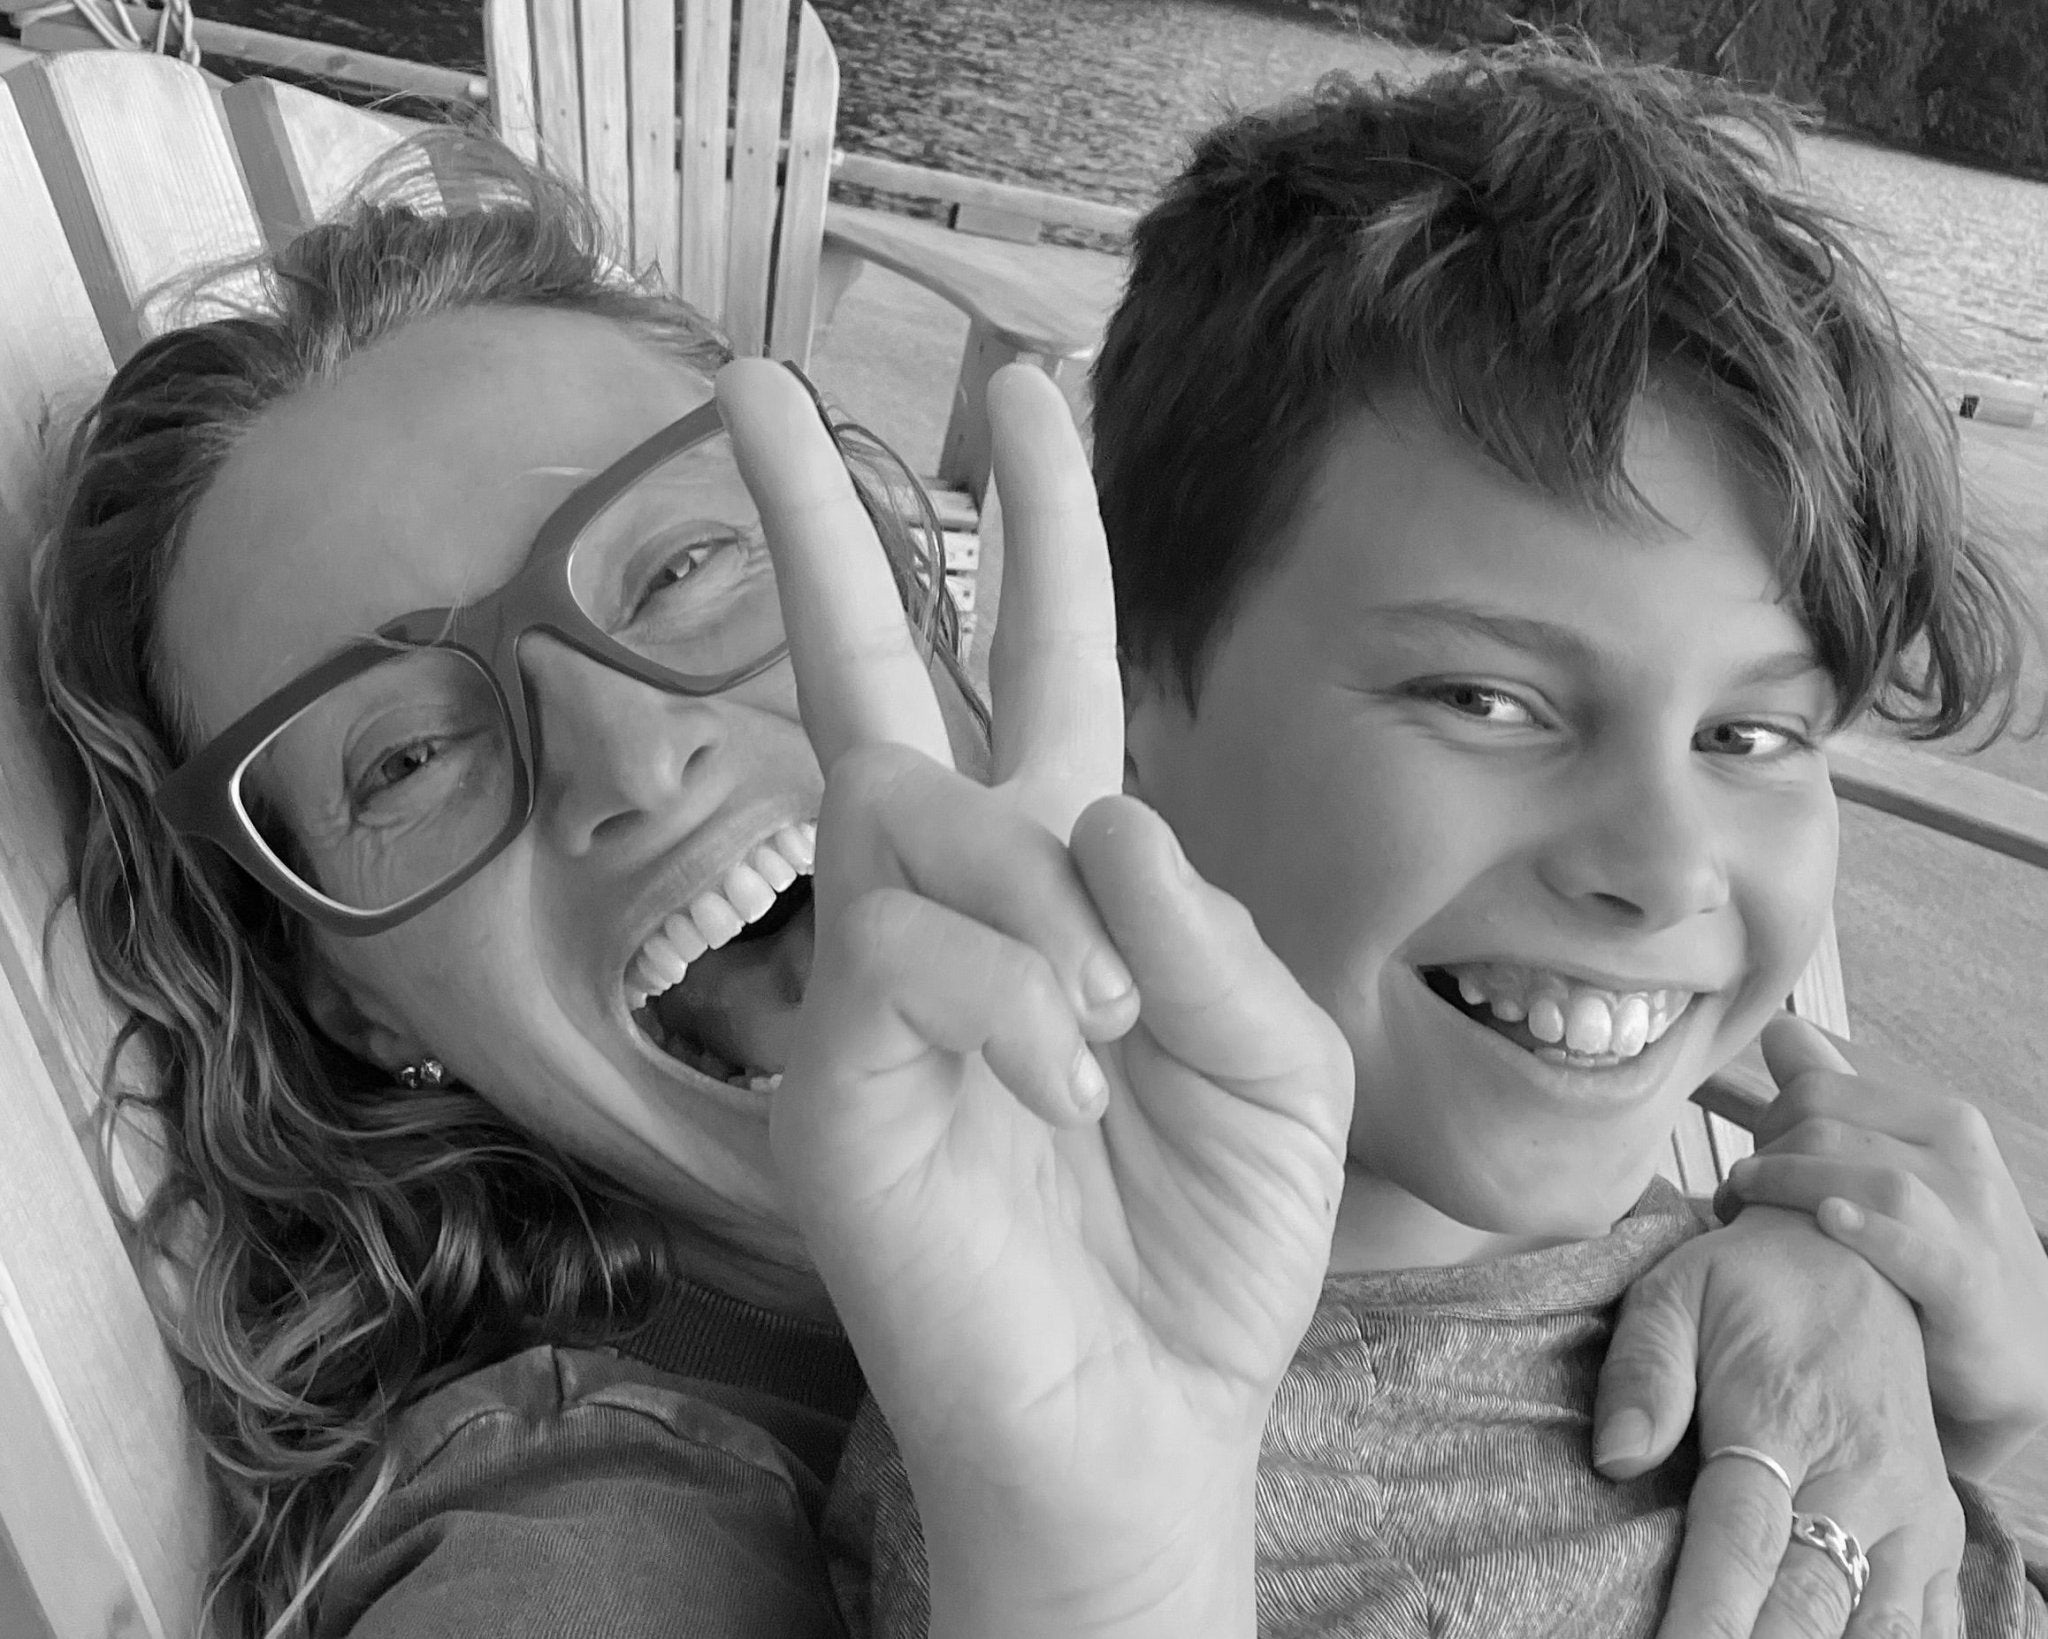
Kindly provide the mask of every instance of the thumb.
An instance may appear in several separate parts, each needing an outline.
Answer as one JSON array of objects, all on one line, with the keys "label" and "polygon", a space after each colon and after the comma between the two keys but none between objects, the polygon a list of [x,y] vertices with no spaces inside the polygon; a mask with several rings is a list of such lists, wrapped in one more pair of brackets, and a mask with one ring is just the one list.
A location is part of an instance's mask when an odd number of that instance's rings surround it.
[{"label": "thumb", "polygon": [[1610,1479],[1631,1479],[1660,1464],[1677,1446],[1691,1422],[1697,1390],[1700,1310],[1703,1298],[1704,1261],[1682,1256],[1682,1249],[1645,1276],[1628,1292],[1599,1379],[1595,1399],[1593,1449],[1595,1466]]},{"label": "thumb", "polygon": [[1817,1071],[1855,1076],[1857,1070],[1832,1036],[1807,1020],[1782,1012],[1766,1025],[1760,1038],[1767,1069],[1781,1090],[1802,1074]]}]

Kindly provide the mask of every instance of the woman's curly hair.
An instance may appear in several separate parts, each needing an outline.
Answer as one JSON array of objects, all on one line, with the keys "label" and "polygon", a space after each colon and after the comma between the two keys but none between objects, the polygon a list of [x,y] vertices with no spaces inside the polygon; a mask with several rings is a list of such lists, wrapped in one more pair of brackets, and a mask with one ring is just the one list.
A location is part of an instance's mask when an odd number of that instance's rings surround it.
[{"label": "woman's curly hair", "polygon": [[[309,1592],[382,1492],[383,1472],[342,1521],[336,1509],[379,1454],[396,1413],[426,1392],[536,1341],[590,1341],[632,1326],[678,1272],[675,1229],[616,1184],[515,1126],[463,1087],[405,1091],[319,1033],[299,1003],[305,928],[215,851],[172,835],[153,809],[155,789],[198,740],[166,669],[156,625],[193,510],[241,439],[272,406],[334,375],[356,354],[426,316],[473,307],[546,308],[601,316],[707,378],[731,356],[718,330],[685,304],[620,270],[589,201],[480,136],[448,130],[420,138],[379,168],[345,212],[258,261],[214,272],[198,291],[234,313],[157,336],[124,364],[71,439],[34,580],[40,671],[47,697],[81,764],[87,804],[75,896],[98,977],[127,1016],[110,1056],[101,1136],[109,1152],[137,1105],[164,1150],[164,1181],[126,1222],[187,1384],[227,1517],[227,1538],[208,1600],[241,1635],[306,1632]],[[938,570],[876,504],[905,598],[949,660],[953,617]],[[148,1091],[125,1090],[112,1071],[132,1051],[149,1064]]]}]

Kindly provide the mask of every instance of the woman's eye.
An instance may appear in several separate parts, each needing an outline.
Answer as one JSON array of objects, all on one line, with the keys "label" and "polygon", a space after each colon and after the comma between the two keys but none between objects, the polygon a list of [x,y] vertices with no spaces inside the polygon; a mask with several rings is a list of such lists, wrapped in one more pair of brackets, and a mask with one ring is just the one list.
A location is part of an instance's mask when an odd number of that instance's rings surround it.
[{"label": "woman's eye", "polygon": [[370,801],[393,790],[420,773],[434,760],[440,748],[438,741],[425,738],[408,742],[382,754],[370,767],[356,785],[355,796],[359,804]]},{"label": "woman's eye", "polygon": [[652,566],[631,605],[629,618],[640,616],[653,603],[680,594],[692,598],[717,591],[721,577],[717,572],[735,558],[735,550],[741,544],[737,536],[723,535],[694,541],[668,553]]},{"label": "woman's eye", "polygon": [[1812,741],[1790,728],[1754,721],[1735,721],[1711,725],[1696,736],[1695,743],[1699,749],[1725,756],[1748,759],[1775,757],[1810,746]]},{"label": "woman's eye", "polygon": [[1486,722],[1506,726],[1534,725],[1539,719],[1533,709],[1516,695],[1501,689],[1477,683],[1456,681],[1429,686],[1428,695],[1459,715]]}]

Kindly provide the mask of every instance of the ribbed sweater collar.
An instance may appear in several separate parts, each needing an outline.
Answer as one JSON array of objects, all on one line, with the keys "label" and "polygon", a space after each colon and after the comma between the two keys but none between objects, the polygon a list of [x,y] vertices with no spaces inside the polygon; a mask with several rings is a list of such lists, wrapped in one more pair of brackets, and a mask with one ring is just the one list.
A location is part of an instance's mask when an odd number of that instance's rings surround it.
[{"label": "ribbed sweater collar", "polygon": [[624,1353],[673,1374],[762,1391],[841,1419],[852,1419],[864,1390],[864,1379],[851,1345],[837,1325],[780,1315],[704,1286],[682,1285],[660,1303],[641,1326],[615,1344]]}]

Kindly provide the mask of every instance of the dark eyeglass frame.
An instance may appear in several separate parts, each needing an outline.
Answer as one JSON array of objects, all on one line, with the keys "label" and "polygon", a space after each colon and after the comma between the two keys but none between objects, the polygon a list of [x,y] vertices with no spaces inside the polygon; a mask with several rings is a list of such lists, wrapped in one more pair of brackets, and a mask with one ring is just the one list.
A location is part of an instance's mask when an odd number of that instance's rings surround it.
[{"label": "dark eyeglass frame", "polygon": [[[457,889],[507,847],[532,819],[540,734],[537,707],[518,662],[519,645],[529,632],[542,630],[590,658],[665,692],[695,697],[718,695],[764,673],[788,655],[787,642],[740,668],[703,676],[672,670],[627,649],[592,621],[575,600],[570,562],[582,532],[625,491],[659,464],[718,435],[725,427],[715,398],[654,434],[572,493],[541,525],[524,565],[499,589],[469,604],[413,610],[381,625],[372,637],[352,641],[245,713],[164,780],[154,796],[158,813],[178,833],[214,843],[280,901],[318,925],[344,936],[369,936],[397,926]],[[454,649],[476,665],[489,681],[514,743],[514,790],[507,823],[471,862],[442,881],[388,908],[365,912],[313,891],[274,856],[240,798],[245,770],[281,727],[325,693],[408,649]],[[858,432],[901,466],[900,459],[864,428],[832,421],[807,379],[790,367],[811,395],[837,447],[843,432]],[[912,476],[934,542],[939,538],[928,498]],[[874,503],[855,485],[872,514]]]}]

